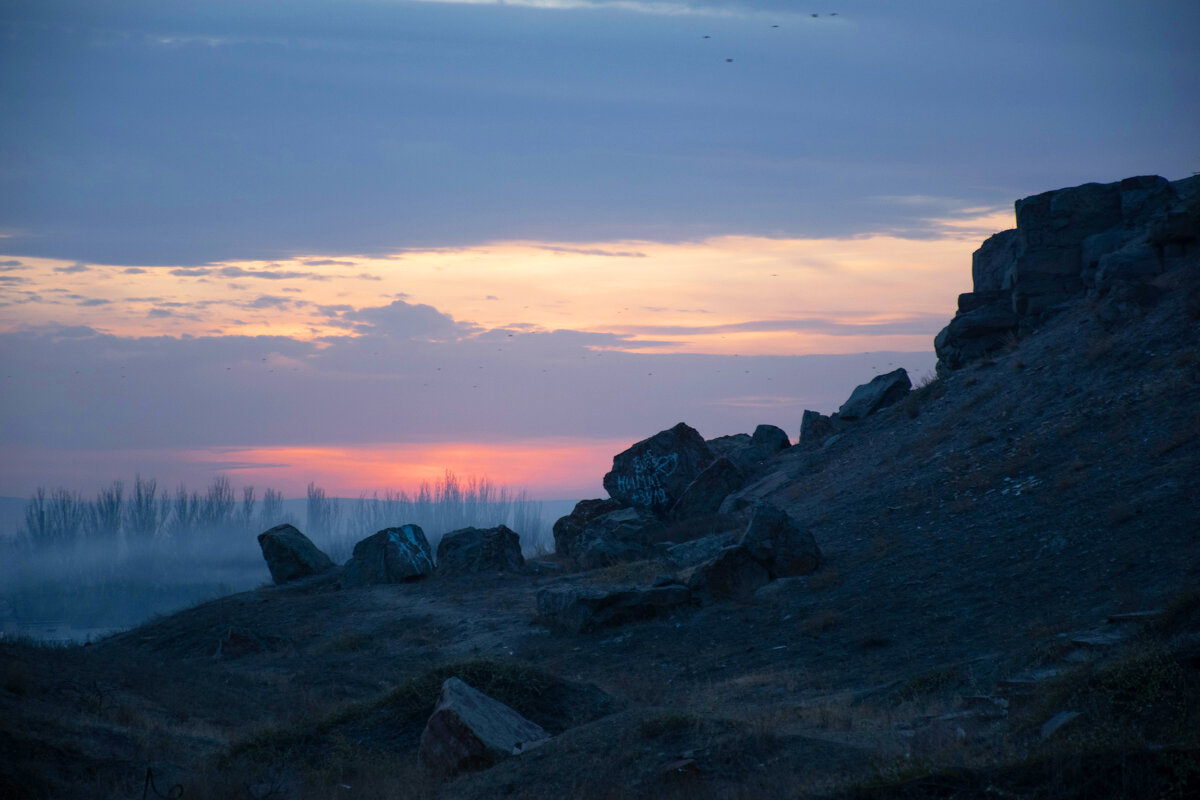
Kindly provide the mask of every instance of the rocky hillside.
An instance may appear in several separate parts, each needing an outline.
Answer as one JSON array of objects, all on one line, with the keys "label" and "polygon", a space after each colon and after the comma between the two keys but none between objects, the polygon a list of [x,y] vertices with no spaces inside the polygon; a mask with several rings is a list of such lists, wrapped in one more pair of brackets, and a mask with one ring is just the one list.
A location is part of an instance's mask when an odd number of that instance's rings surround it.
[{"label": "rocky hillside", "polygon": [[709,440],[682,422],[617,455],[603,483],[610,497],[585,501],[555,526],[556,555],[522,564],[515,532],[502,527],[447,537],[434,560],[417,526],[394,527],[362,541],[349,565],[331,565],[293,529],[263,534],[276,585],[210,602],[87,647],[54,649],[0,642],[0,797],[366,798],[1189,797],[1200,795],[1200,202],[1200,180],[1135,179],[1046,193],[1017,202],[1017,228],[987,240],[974,257],[972,289],[937,342],[940,377],[914,389],[903,372],[869,378],[835,414],[806,413],[796,444],[778,426]]}]

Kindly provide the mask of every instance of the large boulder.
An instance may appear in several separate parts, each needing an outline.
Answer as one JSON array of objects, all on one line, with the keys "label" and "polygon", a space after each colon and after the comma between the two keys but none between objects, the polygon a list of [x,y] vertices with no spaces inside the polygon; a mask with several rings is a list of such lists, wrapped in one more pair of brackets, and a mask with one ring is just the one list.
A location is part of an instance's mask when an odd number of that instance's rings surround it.
[{"label": "large boulder", "polygon": [[641,441],[614,457],[612,470],[604,476],[603,485],[612,498],[624,505],[648,509],[658,515],[665,515],[687,487],[714,458],[704,440],[696,430],[681,422],[672,428]]},{"label": "large boulder", "polygon": [[856,387],[849,399],[839,408],[839,419],[850,421],[861,419],[904,398],[911,389],[911,381],[904,368],[899,368],[889,373],[877,376],[868,383]]},{"label": "large boulder", "polygon": [[744,473],[730,457],[722,456],[713,462],[700,473],[684,491],[671,509],[670,516],[677,520],[691,519],[716,513],[725,497],[741,488],[745,484],[746,478]]},{"label": "large boulder", "polygon": [[331,559],[314,545],[312,541],[291,524],[282,524],[261,533],[257,539],[275,584],[281,584],[321,573],[336,567]]},{"label": "large boulder", "polygon": [[434,569],[433,554],[422,529],[414,524],[384,529],[360,541],[354,546],[352,558],[345,565],[342,582],[348,586],[401,583],[421,578],[431,574]]},{"label": "large boulder", "polygon": [[648,509],[628,507],[609,512],[593,519],[575,542],[571,552],[578,566],[584,569],[591,569],[608,566],[615,563],[642,559],[654,554],[654,545],[663,527],[662,521]]},{"label": "large boulder", "polygon": [[720,600],[748,601],[758,589],[767,584],[771,578],[769,571],[751,553],[744,545],[734,545],[724,548],[712,559],[687,569],[679,578],[694,594]]},{"label": "large boulder", "polygon": [[667,614],[690,603],[691,593],[687,587],[679,584],[669,584],[664,586],[644,587],[552,587],[539,590],[536,599],[539,622],[553,630],[571,633],[581,633],[601,628],[649,619]]},{"label": "large boulder", "polygon": [[447,533],[440,541],[437,550],[437,569],[440,574],[455,574],[489,572],[515,572],[523,568],[525,562],[521,552],[519,536],[504,524],[488,529],[470,527]]},{"label": "large boulder", "polygon": [[734,545],[741,535],[741,531],[734,530],[723,533],[714,534],[683,542],[668,547],[665,554],[669,562],[677,568],[682,569],[691,567],[713,559],[727,547]]},{"label": "large boulder", "polygon": [[772,579],[805,575],[817,570],[821,560],[821,553],[810,532],[803,528],[787,513],[775,506],[760,502],[755,507],[752,517],[740,542],[741,546],[766,569]]},{"label": "large boulder", "polygon": [[536,747],[550,738],[546,731],[508,706],[480,692],[456,677],[450,677],[443,683],[440,698],[420,737],[418,763],[427,770],[440,775],[450,775],[469,770],[486,768],[501,760]]},{"label": "large boulder", "polygon": [[611,512],[622,508],[621,503],[610,498],[583,500],[578,502],[571,513],[557,520],[552,528],[555,544],[555,552],[559,555],[572,555],[576,549],[576,544],[593,521]]}]

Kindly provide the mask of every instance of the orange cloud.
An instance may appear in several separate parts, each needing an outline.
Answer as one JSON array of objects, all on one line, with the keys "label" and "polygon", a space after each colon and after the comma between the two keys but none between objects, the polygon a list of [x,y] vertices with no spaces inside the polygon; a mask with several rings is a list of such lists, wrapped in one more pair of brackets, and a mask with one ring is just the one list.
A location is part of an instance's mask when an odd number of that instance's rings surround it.
[{"label": "orange cloud", "polygon": [[[309,255],[279,262],[232,262],[185,269],[161,267],[132,270],[118,266],[87,265],[86,269],[50,259],[24,259],[23,284],[0,288],[0,296],[15,303],[7,308],[7,326],[71,319],[119,335],[278,335],[307,340],[330,335],[356,335],[343,315],[347,310],[384,305],[398,298],[429,305],[457,320],[485,328],[564,329],[592,332],[625,332],[635,340],[627,349],[660,352],[790,354],[928,349],[930,333],[885,332],[872,325],[923,316],[953,314],[956,294],[969,287],[970,254],[987,233],[1013,226],[1011,212],[980,211],[973,216],[937,221],[938,238],[912,239],[886,233],[847,239],[791,239],[731,235],[692,242],[621,241],[582,243],[511,241],[468,247],[401,252],[388,257]],[[755,321],[799,319],[818,316],[850,327],[835,334],[807,328],[737,330],[727,327]]]}]

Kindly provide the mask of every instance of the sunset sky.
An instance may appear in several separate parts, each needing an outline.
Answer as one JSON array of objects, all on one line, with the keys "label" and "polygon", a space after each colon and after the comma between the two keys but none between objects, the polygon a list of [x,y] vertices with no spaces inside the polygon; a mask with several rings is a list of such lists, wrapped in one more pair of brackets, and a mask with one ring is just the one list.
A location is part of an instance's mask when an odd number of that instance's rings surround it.
[{"label": "sunset sky", "polygon": [[795,439],[803,409],[833,412],[857,384],[902,365],[917,379],[933,370],[932,340],[970,284],[970,254],[988,234],[1013,226],[1012,201],[1047,189],[1148,173],[1178,180],[1200,169],[1200,2],[1137,3],[1102,0],[847,0],[817,7],[786,0],[318,0],[202,2],[11,0],[0,8],[0,497],[61,485],[87,493],[136,473],[199,488],[214,475],[299,496],[311,479],[337,495],[415,487],[449,469],[559,499],[601,496],[601,477],[621,448],[683,420],[709,438],[776,423]]}]

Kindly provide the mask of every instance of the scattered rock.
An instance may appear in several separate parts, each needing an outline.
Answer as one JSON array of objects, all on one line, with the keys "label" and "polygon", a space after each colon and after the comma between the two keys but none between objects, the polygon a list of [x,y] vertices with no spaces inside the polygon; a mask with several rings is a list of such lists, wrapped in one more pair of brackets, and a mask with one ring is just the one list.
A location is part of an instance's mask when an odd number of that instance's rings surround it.
[{"label": "scattered rock", "polygon": [[714,458],[719,458],[723,456],[729,456],[733,453],[751,446],[752,440],[749,434],[742,433],[733,435],[721,436],[705,442]]},{"label": "scattered rock", "polygon": [[722,456],[714,461],[697,476],[683,492],[671,509],[670,516],[678,520],[689,519],[716,513],[725,497],[741,488],[745,482],[745,475],[729,456]]},{"label": "scattered rock", "polygon": [[487,529],[470,527],[447,533],[440,541],[437,550],[437,571],[442,574],[454,574],[488,572],[515,572],[521,570],[525,563],[520,547],[519,536],[505,525]]},{"label": "scattered rock", "polygon": [[957,369],[1003,347],[1011,336],[1017,335],[1020,319],[1011,311],[1011,301],[1006,293],[973,293],[960,295],[959,304],[960,311],[935,338],[934,345],[942,371]]},{"label": "scattered rock", "polygon": [[912,384],[905,369],[899,368],[889,373],[877,376],[868,383],[858,386],[839,410],[839,418],[848,421],[861,419],[904,398],[911,389]]},{"label": "scattered rock", "polygon": [[650,510],[637,508],[620,508],[593,519],[572,546],[572,553],[578,566],[584,569],[594,569],[625,561],[638,560],[656,553],[653,543],[663,524]]},{"label": "scattered rock", "polygon": [[678,499],[687,487],[714,458],[704,440],[696,430],[681,422],[672,428],[641,441],[614,457],[612,470],[604,476],[603,485],[612,498],[624,505],[648,509],[659,515],[665,514]]},{"label": "scattered rock", "polygon": [[815,447],[821,444],[827,437],[833,433],[834,425],[830,417],[811,410],[804,410],[802,417],[799,439],[799,446],[806,449]]},{"label": "scattered rock", "polygon": [[[729,495],[722,503],[718,513],[724,515],[749,514],[756,503],[793,481],[796,477],[784,470],[777,470],[772,472],[768,472],[739,491]],[[842,434],[838,435],[826,440],[825,446]]]},{"label": "scattered rock", "polygon": [[594,519],[613,511],[619,510],[622,506],[620,502],[611,499],[598,499],[584,500],[577,503],[571,514],[556,521],[553,527],[553,533],[555,544],[555,552],[560,555],[572,555],[576,542]]},{"label": "scattered rock", "polygon": [[806,575],[816,570],[820,563],[821,557],[820,551],[810,532],[800,527],[784,510],[765,503],[759,503],[741,540],[741,544],[753,558],[764,566],[772,578]]},{"label": "scattered rock", "polygon": [[434,569],[432,551],[422,530],[418,525],[409,524],[403,526],[384,529],[362,540],[355,545],[352,558],[346,563],[343,575],[343,585],[350,586],[399,583],[420,578],[431,574]]},{"label": "scattered rock", "polygon": [[672,584],[652,587],[611,587],[607,588],[553,587],[543,589],[537,593],[537,608],[539,621],[551,629],[573,633],[580,633],[660,616],[691,603],[691,593],[685,585]]},{"label": "scattered rock", "polygon": [[787,449],[792,445],[785,431],[777,426],[766,424],[760,424],[756,428],[751,438],[752,445],[761,449],[765,452],[773,454]]},{"label": "scattered rock", "polygon": [[258,535],[259,544],[275,584],[280,584],[321,573],[334,568],[335,564],[302,533],[291,524],[281,524]]},{"label": "scattered rock", "polygon": [[725,548],[734,544],[739,535],[735,530],[727,533],[710,535],[671,546],[667,550],[667,557],[677,568],[686,568],[710,560],[716,556]]},{"label": "scattered rock", "polygon": [[744,602],[752,598],[755,592],[770,581],[768,570],[752,556],[745,546],[735,545],[723,549],[717,556],[710,560],[685,571],[680,578],[693,593],[710,597],[716,600],[734,600]]},{"label": "scattered rock", "polygon": [[423,768],[440,775],[452,775],[464,771],[485,768],[501,760],[533,748],[545,742],[550,737],[547,732],[509,707],[473,688],[458,678],[450,677],[443,684],[440,698],[420,738],[418,761]]}]

